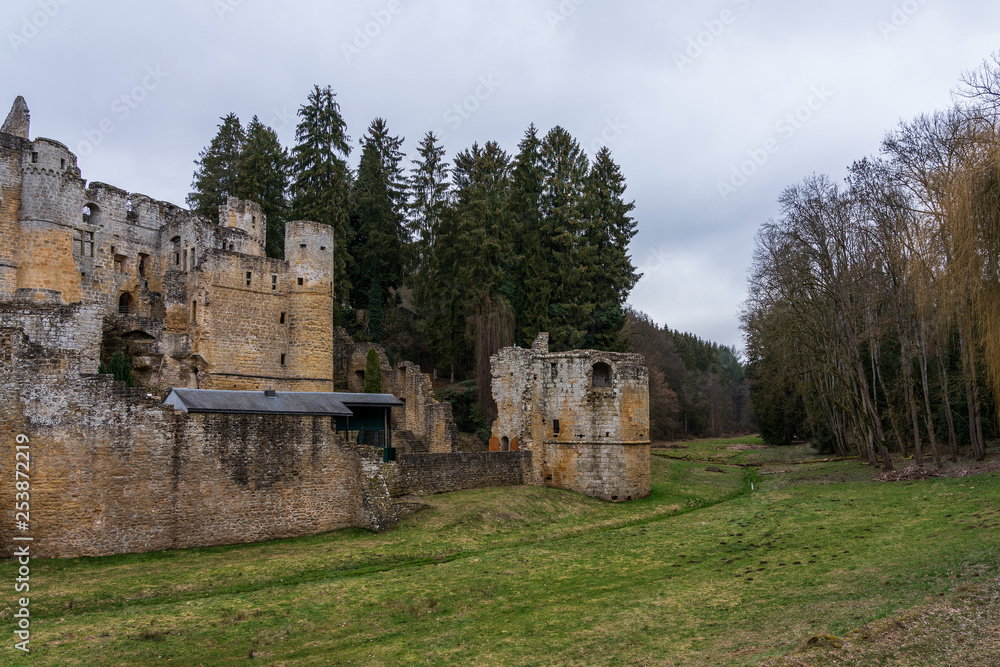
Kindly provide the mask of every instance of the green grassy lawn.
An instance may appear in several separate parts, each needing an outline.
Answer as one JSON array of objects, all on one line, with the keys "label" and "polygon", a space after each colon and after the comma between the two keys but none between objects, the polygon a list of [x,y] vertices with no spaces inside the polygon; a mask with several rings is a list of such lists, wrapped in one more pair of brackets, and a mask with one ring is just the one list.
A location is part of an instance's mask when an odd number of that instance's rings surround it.
[{"label": "green grassy lawn", "polygon": [[[31,656],[13,650],[13,593],[0,604],[0,628],[9,627],[0,655],[3,665],[402,665],[700,665],[813,664],[814,659],[860,664],[942,664],[927,654],[936,643],[910,638],[910,653],[885,640],[887,624],[901,618],[945,618],[938,606],[961,609],[961,600],[987,598],[995,585],[1000,544],[1000,478],[997,474],[896,483],[872,483],[872,471],[853,461],[785,465],[813,457],[808,451],[732,450],[732,446],[758,443],[683,443],[703,454],[697,462],[653,457],[653,496],[623,505],[605,503],[572,493],[533,487],[472,491],[424,498],[430,508],[405,518],[398,529],[379,535],[356,530],[263,544],[105,558],[33,562]],[[723,464],[722,458],[735,454],[763,467],[749,470]],[[0,564],[0,580],[14,581],[15,567],[10,561]],[[978,626],[969,620],[964,631],[971,642]],[[997,632],[988,618],[979,625]]]}]

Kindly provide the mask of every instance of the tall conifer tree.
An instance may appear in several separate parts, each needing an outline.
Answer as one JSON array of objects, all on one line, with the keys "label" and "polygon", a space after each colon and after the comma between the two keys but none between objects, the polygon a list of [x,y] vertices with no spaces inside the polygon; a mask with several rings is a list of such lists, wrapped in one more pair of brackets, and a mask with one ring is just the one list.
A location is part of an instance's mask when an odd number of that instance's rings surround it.
[{"label": "tall conifer tree", "polygon": [[617,164],[613,160],[609,149],[605,147],[598,152],[587,178],[586,211],[589,223],[585,241],[597,259],[597,264],[589,274],[593,291],[594,309],[589,322],[585,345],[602,349],[624,349],[624,342],[619,339],[619,334],[626,321],[624,306],[629,294],[640,277],[628,253],[628,245],[636,233],[637,223],[629,214],[634,208],[634,202],[626,202],[624,198],[626,187],[625,180]]},{"label": "tall conifer tree", "polygon": [[286,149],[282,147],[274,130],[262,123],[255,115],[246,128],[246,138],[238,164],[238,174],[235,186],[237,197],[259,203],[267,219],[265,251],[268,257],[284,257],[284,231],[288,208],[286,196],[288,184],[289,156]]},{"label": "tall conifer tree", "polygon": [[540,161],[542,176],[542,188],[539,200],[540,204],[543,256],[534,283],[544,280],[555,289],[549,298],[548,309],[538,324],[550,333],[550,342],[556,350],[577,349],[584,343],[587,321],[594,307],[592,286],[597,263],[594,249],[586,243],[590,222],[586,215],[585,192],[589,162],[578,142],[562,127],[557,126],[547,134],[540,147]]},{"label": "tall conifer tree", "polygon": [[239,159],[243,149],[245,134],[238,117],[233,112],[222,118],[216,135],[207,147],[199,153],[199,159],[195,161],[197,168],[194,174],[192,185],[193,190],[187,197],[186,202],[191,209],[212,220],[218,220],[219,207],[225,203],[228,196],[236,196],[236,186]]},{"label": "tall conifer tree", "polygon": [[362,152],[357,178],[354,185],[351,221],[354,237],[350,250],[356,265],[351,281],[355,287],[352,299],[356,308],[366,307],[370,298],[369,293],[376,266],[381,280],[382,299],[384,304],[390,290],[398,290],[402,283],[406,233],[404,227],[405,185],[401,164],[403,154],[400,150],[403,138],[390,136],[385,119],[375,118],[362,141]]},{"label": "tall conifer tree", "polygon": [[350,238],[350,194],[352,175],[346,160],[351,151],[350,138],[346,133],[346,124],[341,115],[339,104],[331,87],[321,88],[315,85],[306,103],[298,110],[300,120],[296,130],[297,145],[292,150],[291,218],[319,222],[334,227],[334,271],[336,296],[340,303],[348,303],[351,288],[348,267],[351,260],[348,250]]}]

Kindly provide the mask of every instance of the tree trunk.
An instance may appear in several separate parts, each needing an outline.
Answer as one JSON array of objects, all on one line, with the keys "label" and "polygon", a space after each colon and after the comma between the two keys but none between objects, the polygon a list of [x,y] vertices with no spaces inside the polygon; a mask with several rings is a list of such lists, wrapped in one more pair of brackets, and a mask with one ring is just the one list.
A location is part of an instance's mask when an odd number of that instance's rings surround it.
[{"label": "tree trunk", "polygon": [[943,353],[938,358],[939,372],[941,377],[946,419],[949,431],[949,445],[952,462],[957,462],[958,451],[957,448],[957,440],[951,406],[950,397],[950,393],[947,370]]},{"label": "tree trunk", "polygon": [[942,464],[937,445],[936,436],[930,397],[930,391],[928,379],[927,364],[927,357],[926,334],[923,330],[919,333],[915,332],[918,342],[918,349],[926,411],[925,421],[936,467],[941,470]]}]

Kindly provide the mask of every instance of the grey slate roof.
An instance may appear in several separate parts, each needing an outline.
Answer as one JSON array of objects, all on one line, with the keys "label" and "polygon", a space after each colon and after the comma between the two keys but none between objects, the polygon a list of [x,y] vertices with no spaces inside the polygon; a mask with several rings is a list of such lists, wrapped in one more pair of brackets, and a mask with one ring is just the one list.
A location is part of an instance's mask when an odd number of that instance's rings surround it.
[{"label": "grey slate roof", "polygon": [[342,393],[331,394],[347,406],[370,407],[401,407],[406,404],[392,394]]},{"label": "grey slate roof", "polygon": [[163,403],[183,412],[262,414],[289,414],[351,417],[353,413],[348,406],[361,407],[392,407],[406,405],[391,394],[359,394],[316,392],[275,392],[272,398],[263,391],[237,391],[182,389],[173,389]]}]

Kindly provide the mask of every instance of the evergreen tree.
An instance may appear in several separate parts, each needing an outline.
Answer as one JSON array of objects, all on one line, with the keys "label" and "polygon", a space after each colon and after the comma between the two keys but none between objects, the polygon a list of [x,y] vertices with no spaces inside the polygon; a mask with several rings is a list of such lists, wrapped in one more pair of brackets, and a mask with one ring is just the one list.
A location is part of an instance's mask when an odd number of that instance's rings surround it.
[{"label": "evergreen tree", "polygon": [[541,221],[541,237],[542,255],[537,270],[528,281],[531,293],[539,293],[548,297],[548,312],[539,312],[538,328],[550,332],[550,343],[555,350],[578,349],[584,342],[588,321],[595,308],[593,289],[597,264],[596,249],[587,244],[590,222],[586,214],[585,193],[589,162],[578,142],[564,129],[557,126],[547,134],[540,147],[540,164],[542,176],[542,188],[539,198]]},{"label": "evergreen tree", "polygon": [[124,382],[129,387],[135,387],[135,382],[131,360],[128,354],[122,350],[118,350],[111,357],[107,371],[113,375],[116,381]]},{"label": "evergreen tree", "polygon": [[354,235],[349,251],[354,259],[353,274],[350,278],[354,289],[354,307],[365,307],[376,269],[381,280],[382,302],[386,301],[390,289],[398,290],[402,283],[406,232],[404,226],[405,188],[401,165],[403,155],[400,149],[402,138],[390,136],[385,120],[377,118],[371,124],[362,142],[362,151],[357,178],[354,185],[351,224]]},{"label": "evergreen tree", "polygon": [[369,339],[375,342],[381,343],[382,339],[384,319],[383,310],[384,299],[378,266],[376,264],[369,289],[367,308],[368,318],[368,329]]},{"label": "evergreen tree", "polygon": [[351,145],[335,94],[329,86],[325,88],[314,86],[307,103],[298,110],[300,121],[296,130],[297,145],[293,148],[291,156],[292,187],[291,219],[320,222],[334,227],[334,271],[336,296],[339,303],[349,304],[350,287],[348,265],[351,260],[348,250],[350,239],[349,209],[352,174],[346,160],[351,151]]},{"label": "evergreen tree", "polygon": [[264,125],[255,115],[246,128],[246,138],[238,163],[238,176],[235,184],[236,196],[259,203],[267,220],[265,252],[270,257],[282,258],[284,254],[284,230],[288,209],[286,194],[288,186],[289,157],[286,149],[282,147],[274,130]]},{"label": "evergreen tree", "polygon": [[219,207],[225,203],[228,196],[236,196],[236,185],[239,161],[245,139],[245,133],[236,114],[231,113],[222,118],[216,135],[207,147],[199,153],[199,159],[195,161],[197,168],[194,173],[192,185],[193,190],[186,199],[187,205],[194,211],[212,220],[217,220],[219,215]]},{"label": "evergreen tree", "polygon": [[510,279],[512,264],[512,233],[508,208],[510,189],[510,157],[494,142],[489,142],[482,148],[476,145],[456,156],[454,173],[455,179],[455,214],[459,219],[462,254],[459,270],[460,284],[465,286],[462,298],[465,304],[467,332],[473,348],[480,412],[489,422],[497,416],[491,390],[490,357],[502,348],[514,344],[516,316],[510,303],[514,289]]},{"label": "evergreen tree", "polygon": [[410,239],[414,246],[412,255],[413,265],[409,270],[416,275],[418,285],[422,281],[420,275],[426,271],[428,254],[434,243],[436,230],[440,224],[444,209],[448,206],[449,188],[449,164],[444,160],[445,151],[432,131],[428,132],[417,148],[419,159],[412,160],[414,165],[407,181],[409,201],[407,225]]},{"label": "evergreen tree", "polygon": [[640,277],[628,253],[628,246],[636,232],[637,224],[629,214],[634,208],[634,202],[626,202],[624,198],[626,186],[624,177],[605,146],[598,153],[586,181],[586,211],[588,219],[588,229],[584,241],[597,263],[587,271],[595,306],[589,322],[585,345],[601,349],[622,350],[625,342],[620,340],[619,334],[625,323],[624,303]]},{"label": "evergreen tree", "polygon": [[513,305],[518,325],[517,341],[527,348],[542,329],[551,295],[552,286],[537,278],[537,269],[546,259],[541,227],[540,200],[542,185],[542,175],[540,161],[540,141],[536,127],[532,123],[525,133],[514,161],[508,209],[511,217],[512,247],[517,253],[512,259],[514,263],[511,273],[511,279],[515,286]]},{"label": "evergreen tree", "polygon": [[382,374],[380,361],[377,353],[375,349],[370,349],[366,357],[365,374],[364,393],[382,393]]}]

